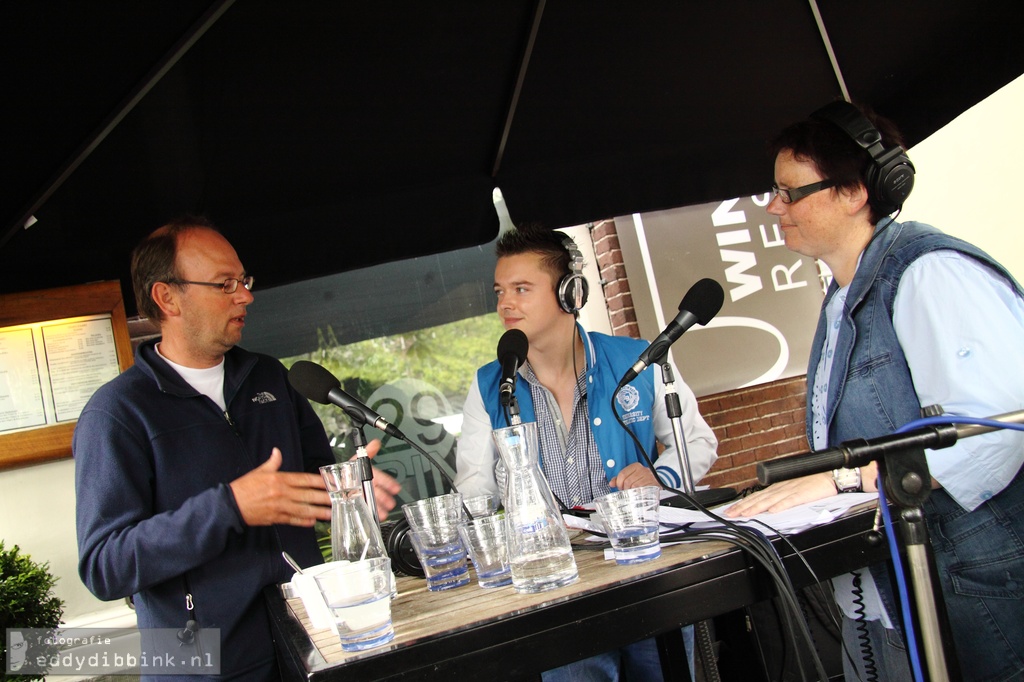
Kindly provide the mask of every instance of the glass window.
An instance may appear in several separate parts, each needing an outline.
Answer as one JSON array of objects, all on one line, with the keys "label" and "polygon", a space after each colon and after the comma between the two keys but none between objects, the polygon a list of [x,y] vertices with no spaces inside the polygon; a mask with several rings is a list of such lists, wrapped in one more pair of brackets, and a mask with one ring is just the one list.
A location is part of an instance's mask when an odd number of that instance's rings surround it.
[{"label": "glass window", "polygon": [[[323,366],[341,381],[342,389],[360,400],[397,428],[410,440],[429,453],[452,479],[455,475],[455,445],[461,429],[463,403],[469,383],[477,368],[495,359],[495,341],[504,330],[496,312],[427,328],[340,346],[330,326],[321,333],[321,347],[309,353],[281,359],[287,367],[297,360],[310,360]],[[430,461],[406,443],[368,426],[363,429],[366,439],[381,438],[383,447],[374,460],[375,465],[396,477],[403,486],[400,504],[448,491],[442,475]],[[347,415],[336,406],[312,404],[324,425],[339,460],[346,460],[355,455],[357,433]]]},{"label": "glass window", "polygon": [[[320,364],[338,378],[346,392],[368,405],[442,463],[445,472],[454,479],[456,441],[461,429],[463,403],[476,369],[496,358],[496,347],[504,329],[496,313],[494,285],[494,241],[481,246],[377,266],[258,291],[247,318],[243,347],[280,358],[287,367],[302,359]],[[428,460],[409,446],[369,426],[363,428],[367,439],[382,438],[382,450],[373,463],[397,478],[403,487],[398,505],[448,491],[442,475]],[[589,301],[579,318],[586,329],[611,333],[601,290],[594,252],[587,225],[565,229],[584,254],[584,272],[591,284]],[[340,407],[313,403],[340,461],[355,455],[354,427]]]},{"label": "glass window", "polygon": [[[461,424],[462,404],[475,370],[495,358],[496,344],[504,330],[495,312],[493,242],[483,246],[387,264],[259,291],[249,311],[243,347],[280,358],[286,367],[303,358],[323,366],[338,378],[346,392],[364,402],[443,463],[447,475],[455,475],[455,445]],[[399,504],[447,491],[442,476],[431,463],[409,446],[369,426],[363,428],[367,439],[382,438],[382,450],[373,463],[396,477],[403,486]],[[336,406],[313,404],[341,461],[355,454],[354,429],[347,415]]]}]

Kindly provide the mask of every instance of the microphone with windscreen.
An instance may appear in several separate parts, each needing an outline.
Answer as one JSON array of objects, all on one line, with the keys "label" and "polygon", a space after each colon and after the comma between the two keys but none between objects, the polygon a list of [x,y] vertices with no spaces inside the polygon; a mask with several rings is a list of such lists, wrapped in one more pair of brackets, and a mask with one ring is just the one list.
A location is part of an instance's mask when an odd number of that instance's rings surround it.
[{"label": "microphone with windscreen", "polygon": [[288,378],[292,386],[307,399],[322,404],[332,404],[341,408],[360,425],[368,424],[396,438],[407,440],[403,433],[373,410],[341,389],[339,380],[325,368],[311,361],[299,360],[289,369]]},{"label": "microphone with windscreen", "polygon": [[501,365],[501,378],[499,398],[500,404],[504,407],[509,407],[515,388],[518,369],[525,363],[529,348],[529,343],[526,335],[519,329],[510,329],[503,334],[497,345],[497,357]]},{"label": "microphone with windscreen", "polygon": [[[401,440],[427,459],[436,469],[453,492],[458,492],[453,480],[437,457],[424,449],[376,412],[343,390],[338,379],[327,369],[313,362],[301,360],[293,364],[288,373],[288,379],[293,388],[308,400],[322,404],[331,404],[341,408],[358,427],[369,424],[389,435]],[[392,525],[386,545],[387,552],[396,565],[403,568],[405,573],[422,577],[424,574],[409,545],[407,520],[401,519]],[[364,493],[370,506],[374,508],[371,472],[370,477],[363,482]],[[468,518],[473,515],[464,507],[464,512]]]},{"label": "microphone with windscreen", "polygon": [[[332,404],[343,409],[357,425],[369,424],[389,435],[401,440],[425,457],[434,466],[453,492],[458,492],[451,477],[436,456],[426,450],[373,410],[341,389],[339,380],[324,367],[308,361],[297,361],[288,372],[289,383],[301,394],[309,400],[323,404]],[[467,517],[472,515],[466,510]]]},{"label": "microphone with windscreen", "polygon": [[724,301],[724,290],[718,282],[709,278],[704,278],[695,283],[686,293],[679,306],[679,313],[658,337],[642,352],[637,361],[624,375],[618,386],[622,387],[632,380],[650,364],[660,363],[665,356],[669,347],[686,331],[695,324],[707,325],[720,310]]},{"label": "microphone with windscreen", "polygon": [[737,497],[737,492],[731,488],[696,491],[694,488],[681,418],[682,414],[681,405],[671,377],[671,368],[665,361],[669,347],[684,333],[695,324],[707,325],[719,312],[724,302],[724,290],[718,282],[709,278],[704,278],[692,285],[683,298],[679,306],[679,313],[658,337],[642,352],[637,361],[623,376],[618,387],[619,391],[651,364],[662,364],[665,374],[665,398],[667,414],[671,422],[681,473],[683,477],[683,494],[663,499],[662,505],[689,508],[713,506]]}]

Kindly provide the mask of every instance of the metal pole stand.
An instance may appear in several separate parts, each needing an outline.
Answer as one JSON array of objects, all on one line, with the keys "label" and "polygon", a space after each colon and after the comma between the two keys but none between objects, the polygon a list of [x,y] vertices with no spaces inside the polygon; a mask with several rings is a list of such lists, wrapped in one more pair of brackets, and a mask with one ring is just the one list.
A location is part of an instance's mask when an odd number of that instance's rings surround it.
[{"label": "metal pole stand", "polygon": [[[696,491],[694,483],[681,419],[682,413],[679,397],[674,385],[674,373],[669,362],[662,360],[660,364],[665,392],[666,411],[670,421],[682,479],[682,491],[703,507],[715,506],[733,500],[738,494],[734,488],[724,488]],[[694,505],[684,498],[677,496],[662,500],[661,505],[694,509]]]},{"label": "metal pole stand", "polygon": [[909,574],[913,590],[912,601],[917,629],[920,634],[919,651],[927,665],[927,678],[933,682],[940,682],[960,679],[951,632],[940,588],[934,578],[936,570],[922,505],[931,493],[931,479],[923,448],[910,448],[887,451],[878,460],[879,477],[884,486],[887,497],[899,511],[900,527],[900,539],[905,550],[908,565],[905,573]]},{"label": "metal pole stand", "polygon": [[363,497],[369,507],[375,522],[379,529],[380,521],[375,500],[375,495],[373,487],[373,469],[366,449],[367,441],[362,423],[355,427],[356,460],[360,463],[360,479],[362,483]]},{"label": "metal pole stand", "polygon": [[[665,392],[666,411],[672,427],[674,442],[679,463],[682,481],[682,491],[702,506],[713,506],[727,501],[736,497],[736,491],[730,488],[724,489],[696,491],[693,478],[681,420],[682,412],[678,394],[674,385],[674,374],[669,362],[663,360],[660,364]],[[712,636],[710,630],[710,621],[703,620],[694,623],[694,657],[703,674],[703,679],[709,682],[717,682],[720,678],[714,654]],[[693,508],[692,504],[684,498],[677,496],[663,500],[660,504]],[[679,679],[689,679],[689,670],[688,665],[685,671],[679,671]]]},{"label": "metal pole stand", "polygon": [[913,587],[911,615],[920,634],[917,651],[926,662],[928,678],[933,682],[961,679],[944,600],[934,577],[937,573],[922,506],[931,493],[931,478],[924,451],[949,447],[957,442],[958,428],[951,425],[927,427],[905,433],[892,434],[868,440],[858,439],[846,441],[835,448],[763,462],[758,465],[758,479],[764,486],[782,480],[819,473],[840,467],[852,468],[864,466],[873,461],[877,462],[880,480],[889,502],[899,510],[900,531],[896,539],[901,543],[908,562],[904,576],[908,576]]}]

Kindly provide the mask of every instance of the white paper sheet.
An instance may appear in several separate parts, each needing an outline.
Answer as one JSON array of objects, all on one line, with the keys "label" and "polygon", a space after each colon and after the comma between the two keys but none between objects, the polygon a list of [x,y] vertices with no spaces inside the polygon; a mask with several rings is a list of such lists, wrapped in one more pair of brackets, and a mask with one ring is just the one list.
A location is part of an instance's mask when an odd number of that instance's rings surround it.
[{"label": "white paper sheet", "polygon": [[[850,509],[863,503],[877,499],[877,493],[845,493],[797,506],[779,513],[764,513],[751,517],[724,518],[738,525],[750,527],[771,536],[777,533],[790,534],[828,523],[839,517]],[[693,528],[699,529],[721,527],[721,523],[699,511],[662,506],[659,510],[659,517],[662,524],[662,532],[666,532],[672,525],[692,524]],[[591,520],[564,514],[567,525],[571,528],[596,532],[602,532],[600,525]],[[719,515],[735,501],[711,510]]]}]

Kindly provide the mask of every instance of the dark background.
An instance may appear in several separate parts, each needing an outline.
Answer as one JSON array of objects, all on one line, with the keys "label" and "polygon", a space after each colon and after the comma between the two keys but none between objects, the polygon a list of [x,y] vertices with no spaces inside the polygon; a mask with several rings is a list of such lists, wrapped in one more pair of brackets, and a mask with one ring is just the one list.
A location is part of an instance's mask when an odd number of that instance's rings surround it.
[{"label": "dark background", "polygon": [[13,292],[121,278],[129,315],[135,314],[128,276],[128,254],[138,238],[185,211],[206,214],[234,241],[261,289],[388,262],[484,245],[498,234],[491,190],[500,186],[513,221],[538,220],[552,227],[763,192],[772,180],[763,144],[774,132],[843,93],[826,48],[830,43],[849,95],[899,122],[912,146],[1024,71],[1024,2],[818,0],[828,45],[806,0],[689,2],[585,0],[393,1],[7,0],[0,4],[0,86],[5,97],[0,204],[0,291]]}]

